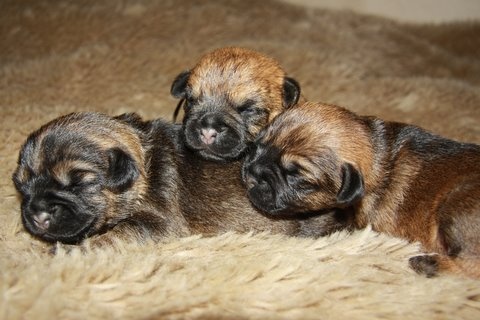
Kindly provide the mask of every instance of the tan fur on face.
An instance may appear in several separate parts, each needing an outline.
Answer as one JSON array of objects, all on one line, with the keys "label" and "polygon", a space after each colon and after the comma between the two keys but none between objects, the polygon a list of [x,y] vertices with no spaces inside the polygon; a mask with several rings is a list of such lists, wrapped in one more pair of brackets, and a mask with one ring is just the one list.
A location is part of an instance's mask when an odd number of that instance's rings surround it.
[{"label": "tan fur on face", "polygon": [[[288,117],[280,115],[278,120],[267,130],[263,140],[268,141],[282,149],[288,150],[284,156],[284,161],[289,162],[288,158],[297,157],[305,159],[316,157],[322,152],[335,154],[338,160],[354,164],[358,169],[371,175],[374,160],[368,132],[361,124],[357,123],[353,114],[337,106],[308,102],[288,111]],[[344,124],[349,123],[347,128]]]},{"label": "tan fur on face", "polygon": [[[99,114],[91,114],[86,116],[84,115],[78,117],[70,116],[64,120],[57,121],[50,126],[46,126],[42,128],[36,140],[38,146],[42,145],[47,135],[55,134],[58,127],[62,130],[71,130],[71,132],[78,132],[78,136],[88,137],[88,140],[92,142],[99,147],[101,151],[106,151],[113,148],[119,148],[129,153],[137,163],[145,163],[145,150],[143,150],[139,136],[130,126],[124,125],[120,122]],[[60,181],[67,181],[71,171],[76,169],[83,170],[88,170],[89,165],[80,161],[62,161],[53,168],[49,168]],[[39,152],[33,163],[32,169],[37,172],[44,170],[44,158]],[[140,178],[137,183],[143,181],[139,183],[139,187],[144,183],[146,175],[144,166],[139,168],[140,172]],[[37,147],[37,151],[43,150],[43,148]]]},{"label": "tan fur on face", "polygon": [[[37,133],[35,140],[36,145],[40,146],[44,143],[44,139],[49,135],[55,134],[57,130],[67,130],[73,132],[77,132],[78,136],[86,136],[103,150],[106,150],[113,147],[119,147],[132,152],[135,159],[142,160],[144,156],[139,143],[140,141],[138,135],[129,127],[100,114],[94,113],[85,115],[80,113],[76,115],[74,114],[61,118],[57,119],[53,122],[41,127]],[[38,147],[34,149],[37,153],[30,156],[31,160],[36,160],[36,166],[31,166],[34,171],[39,170],[39,166],[44,158],[41,153],[44,148]]]},{"label": "tan fur on face", "polygon": [[[282,162],[285,167],[290,162],[295,162],[306,168],[303,172],[306,178],[315,181],[322,172],[338,172],[341,164],[346,162],[351,164],[360,171],[364,180],[366,194],[374,191],[385,172],[383,168],[385,164],[382,154],[377,154],[375,151],[370,129],[365,126],[364,119],[341,107],[333,105],[307,102],[279,116],[277,120],[268,127],[262,141],[270,143],[285,151],[282,156]],[[395,174],[396,178],[387,192],[387,201],[381,202],[382,210],[386,210],[393,215],[399,204],[403,202],[403,192],[408,188],[408,179],[413,177],[417,174],[415,158],[411,158],[409,162],[404,163],[401,167],[396,168]],[[372,223],[388,230],[393,230],[395,222],[390,215],[372,217],[358,216],[358,222],[363,228],[367,223]],[[373,196],[364,200],[362,206],[369,207],[377,204],[377,199]],[[340,186],[339,180],[336,186]],[[308,201],[316,201],[312,199]]]},{"label": "tan fur on face", "polygon": [[194,97],[213,96],[221,93],[225,95],[225,98],[237,105],[240,105],[248,99],[252,99],[260,103],[265,103],[270,112],[269,121],[281,111],[283,103],[282,98],[282,91],[285,72],[280,66],[278,62],[271,58],[258,52],[242,48],[227,47],[215,50],[202,57],[197,64],[191,71],[189,82],[191,89],[191,93]]},{"label": "tan fur on face", "polygon": [[[45,160],[53,156],[46,153],[47,138],[61,139],[67,137],[74,139],[84,139],[97,147],[100,154],[106,154],[109,149],[118,148],[130,155],[138,165],[139,175],[131,188],[119,196],[106,189],[96,196],[90,199],[94,203],[105,199],[108,203],[108,209],[103,216],[98,218],[96,225],[101,226],[125,218],[125,216],[119,216],[118,211],[130,214],[127,210],[118,210],[127,203],[131,203],[134,198],[136,203],[141,200],[147,189],[147,177],[145,165],[145,152],[138,134],[132,127],[105,115],[95,113],[87,114],[79,113],[60,118],[40,128],[35,137],[35,144],[32,153],[22,161],[27,161],[27,165],[19,166],[16,173],[20,183],[24,183],[33,175],[40,174],[45,171],[49,173],[54,180],[64,186],[70,185],[73,172],[77,175],[76,179],[80,179],[84,184],[98,178],[98,168],[93,168],[91,163],[76,158],[81,151],[67,145],[58,152],[64,152],[67,159],[60,158],[54,163]],[[67,158],[72,155],[72,159]]]},{"label": "tan fur on face", "polygon": [[82,161],[74,160],[66,160],[68,161],[63,161],[55,164],[53,168],[50,169],[53,176],[57,181],[64,185],[70,184],[71,180],[71,173],[76,170],[81,170],[86,172],[81,175],[81,180],[84,182],[92,181],[95,177],[94,173],[87,171],[91,170],[91,164]]}]

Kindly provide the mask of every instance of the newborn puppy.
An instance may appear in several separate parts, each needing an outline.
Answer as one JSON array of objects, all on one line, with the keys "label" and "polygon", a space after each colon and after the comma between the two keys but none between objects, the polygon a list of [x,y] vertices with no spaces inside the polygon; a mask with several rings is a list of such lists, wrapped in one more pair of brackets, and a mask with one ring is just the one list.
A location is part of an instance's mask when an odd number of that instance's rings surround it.
[{"label": "newborn puppy", "polygon": [[147,239],[157,240],[167,236],[184,236],[197,233],[212,235],[227,231],[267,231],[289,235],[310,236],[319,236],[338,228],[338,223],[330,218],[318,217],[295,220],[282,220],[262,215],[249,203],[241,178],[240,163],[218,164],[200,159],[184,148],[180,133],[181,126],[168,123],[161,120],[143,121],[135,114],[128,114],[113,118],[99,113],[74,113],[55,119],[30,135],[21,150],[13,181],[22,198],[21,213],[23,224],[30,233],[45,241],[77,244],[92,236],[91,243],[99,246],[118,238],[140,241]]},{"label": "newborn puppy", "polygon": [[361,228],[371,224],[374,230],[421,243],[428,254],[411,258],[409,263],[417,272],[432,276],[444,270],[480,278],[480,145],[456,142],[435,135],[412,125],[383,121],[377,118],[359,116],[345,109],[330,105],[307,103],[284,112],[259,134],[255,149],[247,156],[243,170],[243,176],[248,188],[249,198],[256,207],[273,215],[288,211],[301,212],[332,208],[351,208],[354,212],[354,227]]},{"label": "newborn puppy", "polygon": [[183,130],[186,145],[206,160],[231,160],[240,158],[246,147],[248,142],[252,141],[258,132],[262,128],[283,110],[296,104],[300,96],[300,87],[295,80],[286,76],[285,72],[275,60],[258,52],[242,48],[228,47],[215,50],[203,56],[193,69],[178,74],[171,87],[171,94],[181,100],[175,113],[174,118],[183,103],[184,109]]}]

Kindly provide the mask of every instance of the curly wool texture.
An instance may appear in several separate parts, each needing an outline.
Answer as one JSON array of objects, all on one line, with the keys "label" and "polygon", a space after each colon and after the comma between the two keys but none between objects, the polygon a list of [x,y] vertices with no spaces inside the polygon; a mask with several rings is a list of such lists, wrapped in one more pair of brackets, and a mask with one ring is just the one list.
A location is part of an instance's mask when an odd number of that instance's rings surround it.
[{"label": "curly wool texture", "polygon": [[4,319],[119,319],[347,319],[405,319],[450,318],[477,319],[480,315],[480,281],[445,275],[432,279],[425,279],[407,268],[407,259],[418,252],[418,246],[365,229],[351,234],[341,232],[318,240],[290,238],[276,235],[225,234],[210,238],[198,236],[144,244],[118,242],[115,247],[67,253],[60,247],[56,256],[49,256],[46,245],[28,235],[21,226],[18,197],[9,178],[15,167],[20,146],[30,132],[49,120],[73,111],[101,111],[112,115],[135,111],[147,118],[162,117],[170,119],[177,101],[169,95],[170,84],[178,73],[192,67],[204,52],[226,45],[243,46],[259,50],[276,58],[289,75],[298,80],[307,99],[339,104],[362,114],[373,114],[387,119],[414,123],[442,135],[464,141],[480,143],[480,24],[471,22],[441,25],[406,25],[375,17],[342,12],[307,9],[273,1],[146,1],[3,1],[0,6],[0,140],[1,167],[0,194],[3,203],[0,213],[0,317]]}]

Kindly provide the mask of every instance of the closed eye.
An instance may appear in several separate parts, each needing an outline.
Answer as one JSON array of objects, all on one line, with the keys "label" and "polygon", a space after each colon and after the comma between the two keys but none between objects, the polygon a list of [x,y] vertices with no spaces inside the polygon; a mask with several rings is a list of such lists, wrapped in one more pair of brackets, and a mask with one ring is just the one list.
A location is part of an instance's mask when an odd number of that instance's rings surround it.
[{"label": "closed eye", "polygon": [[293,163],[288,163],[284,168],[285,174],[288,175],[298,175],[300,173],[300,169],[298,165]]},{"label": "closed eye", "polygon": [[284,168],[285,178],[289,186],[299,190],[313,190],[317,188],[308,178],[308,171],[299,164],[297,163],[288,163]]},{"label": "closed eye", "polygon": [[70,180],[69,187],[75,187],[88,185],[93,184],[97,182],[97,177],[96,172],[88,170],[79,169],[75,170],[72,170],[70,174]]},{"label": "closed eye", "polygon": [[237,112],[238,112],[243,115],[244,114],[250,114],[257,113],[259,109],[255,107],[255,102],[252,100],[248,100],[238,107],[237,108]]}]

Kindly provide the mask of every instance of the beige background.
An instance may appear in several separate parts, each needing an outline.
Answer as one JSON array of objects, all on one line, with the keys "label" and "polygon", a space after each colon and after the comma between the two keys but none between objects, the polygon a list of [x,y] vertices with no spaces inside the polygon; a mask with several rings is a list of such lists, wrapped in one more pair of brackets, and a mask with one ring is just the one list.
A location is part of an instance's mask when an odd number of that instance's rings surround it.
[{"label": "beige background", "polygon": [[337,9],[349,9],[358,12],[385,16],[406,22],[421,22],[434,23],[473,19],[480,20],[480,0],[415,0],[350,0],[283,0],[287,2],[313,7]]}]

